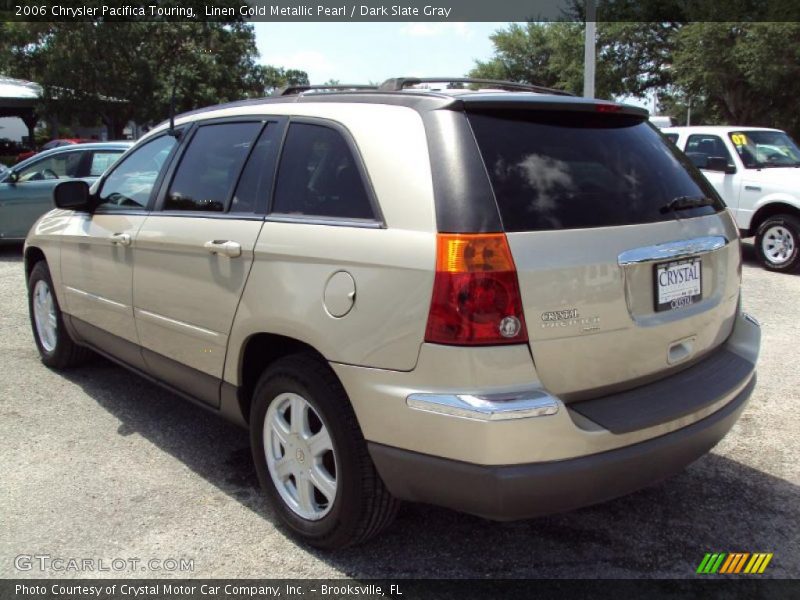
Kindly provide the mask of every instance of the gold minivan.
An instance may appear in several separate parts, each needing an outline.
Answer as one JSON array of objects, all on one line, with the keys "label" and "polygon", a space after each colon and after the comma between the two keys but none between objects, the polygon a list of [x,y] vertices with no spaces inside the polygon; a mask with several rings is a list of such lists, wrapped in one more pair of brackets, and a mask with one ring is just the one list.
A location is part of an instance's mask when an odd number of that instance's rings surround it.
[{"label": "gold minivan", "polygon": [[526,518],[612,499],[673,474],[710,450],[733,427],[753,389],[761,334],[757,322],[740,310],[741,255],[737,227],[716,192],[688,160],[649,123],[646,110],[609,102],[579,98],[539,87],[480,80],[427,81],[401,77],[373,89],[294,88],[285,95],[218,106],[186,114],[149,132],[90,188],[84,182],[62,182],[53,193],[57,208],[39,219],[26,240],[25,259],[34,336],[44,364],[56,369],[76,366],[93,350],[249,429],[258,478],[288,527],[315,546],[331,548],[361,542],[387,528],[401,500],[431,503],[497,520]]}]

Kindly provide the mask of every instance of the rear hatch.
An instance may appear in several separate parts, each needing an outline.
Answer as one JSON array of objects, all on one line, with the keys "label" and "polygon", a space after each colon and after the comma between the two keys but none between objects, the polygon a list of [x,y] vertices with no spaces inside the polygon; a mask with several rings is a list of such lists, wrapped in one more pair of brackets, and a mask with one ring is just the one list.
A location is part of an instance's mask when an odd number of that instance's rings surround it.
[{"label": "rear hatch", "polygon": [[646,121],[646,115],[608,105],[578,104],[529,109],[499,104],[467,106],[467,114],[490,179],[517,270],[533,359],[544,387],[568,401],[582,399],[643,384],[694,363],[726,340],[731,330],[738,300],[740,277],[740,252],[737,232],[720,199],[700,173]]}]

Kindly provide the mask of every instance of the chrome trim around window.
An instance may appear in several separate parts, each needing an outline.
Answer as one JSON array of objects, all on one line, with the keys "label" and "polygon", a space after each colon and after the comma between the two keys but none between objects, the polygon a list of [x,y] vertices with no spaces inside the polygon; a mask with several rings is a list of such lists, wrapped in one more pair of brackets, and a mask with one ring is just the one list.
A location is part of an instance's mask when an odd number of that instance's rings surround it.
[{"label": "chrome trim around window", "polygon": [[497,421],[555,415],[559,409],[559,401],[540,389],[526,392],[482,395],[462,394],[445,394],[415,393],[408,396],[406,402],[411,409],[451,416],[486,421]]},{"label": "chrome trim around window", "polygon": [[670,242],[628,250],[618,255],[618,266],[626,266],[634,264],[670,260],[674,260],[706,253],[721,249],[728,244],[728,240],[722,236],[707,236],[690,239]]},{"label": "chrome trim around window", "polygon": [[294,215],[285,215],[277,213],[270,213],[264,218],[268,222],[275,222],[333,226],[362,228],[379,229],[385,228],[383,223],[375,220],[365,219],[353,219],[330,217],[325,217]]}]

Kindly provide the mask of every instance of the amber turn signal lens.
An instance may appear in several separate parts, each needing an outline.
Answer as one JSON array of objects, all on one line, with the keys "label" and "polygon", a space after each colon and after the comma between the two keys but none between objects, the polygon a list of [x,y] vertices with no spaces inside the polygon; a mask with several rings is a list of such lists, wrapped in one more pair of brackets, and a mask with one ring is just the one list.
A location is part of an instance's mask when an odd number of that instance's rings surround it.
[{"label": "amber turn signal lens", "polygon": [[440,234],[438,238],[437,255],[437,271],[454,273],[514,271],[514,265],[505,235],[501,234]]}]

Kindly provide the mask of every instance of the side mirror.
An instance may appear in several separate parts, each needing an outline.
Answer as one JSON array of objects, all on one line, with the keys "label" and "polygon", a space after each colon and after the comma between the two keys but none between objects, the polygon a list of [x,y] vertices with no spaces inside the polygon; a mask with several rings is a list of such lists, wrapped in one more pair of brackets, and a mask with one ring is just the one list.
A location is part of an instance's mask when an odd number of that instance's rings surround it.
[{"label": "side mirror", "polygon": [[93,205],[89,191],[89,186],[85,181],[77,180],[69,180],[57,184],[53,190],[53,196],[54,204],[58,208],[86,212],[91,212]]},{"label": "side mirror", "polygon": [[704,169],[711,171],[722,172],[728,174],[736,173],[736,168],[733,166],[729,166],[726,157],[717,157],[709,156]]},{"label": "side mirror", "polygon": [[19,175],[16,171],[11,171],[8,176],[6,180],[7,183],[14,184],[19,181]]}]

